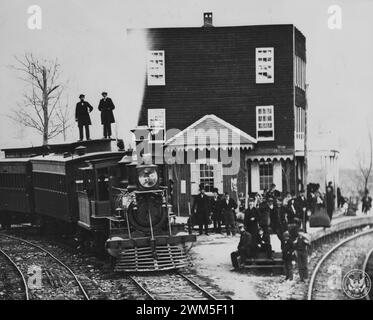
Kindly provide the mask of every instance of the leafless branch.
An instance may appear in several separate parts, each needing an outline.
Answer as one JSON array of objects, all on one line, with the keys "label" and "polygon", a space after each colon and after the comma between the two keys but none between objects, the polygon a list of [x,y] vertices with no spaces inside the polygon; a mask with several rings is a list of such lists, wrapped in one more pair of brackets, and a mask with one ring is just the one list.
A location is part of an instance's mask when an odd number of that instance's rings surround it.
[{"label": "leafless branch", "polygon": [[68,120],[65,120],[68,114],[60,114],[59,108],[64,89],[63,83],[59,81],[60,73],[60,65],[57,59],[52,61],[44,59],[38,59],[31,53],[26,53],[21,57],[15,56],[16,65],[9,66],[21,75],[21,79],[28,85],[27,90],[23,95],[23,103],[18,105],[18,109],[12,113],[9,118],[22,125],[34,129],[43,136],[43,144],[47,144],[48,140],[62,133],[66,131]]}]

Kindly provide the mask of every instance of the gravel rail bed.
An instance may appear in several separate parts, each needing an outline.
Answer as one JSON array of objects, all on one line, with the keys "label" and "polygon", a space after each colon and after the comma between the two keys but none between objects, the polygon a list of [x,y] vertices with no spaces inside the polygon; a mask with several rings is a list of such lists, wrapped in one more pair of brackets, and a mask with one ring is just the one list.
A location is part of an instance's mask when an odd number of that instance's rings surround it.
[{"label": "gravel rail bed", "polygon": [[187,275],[176,272],[170,273],[155,274],[143,275],[134,275],[130,278],[148,295],[149,299],[156,300],[216,300],[216,297]]},{"label": "gravel rail bed", "polygon": [[28,289],[25,278],[20,270],[11,258],[2,250],[0,250],[0,300],[29,300]]},{"label": "gravel rail bed", "polygon": [[51,253],[45,249],[21,239],[0,234],[0,247],[14,262],[28,282],[29,296],[30,300],[84,300],[89,299],[85,292],[83,287],[72,271]]}]

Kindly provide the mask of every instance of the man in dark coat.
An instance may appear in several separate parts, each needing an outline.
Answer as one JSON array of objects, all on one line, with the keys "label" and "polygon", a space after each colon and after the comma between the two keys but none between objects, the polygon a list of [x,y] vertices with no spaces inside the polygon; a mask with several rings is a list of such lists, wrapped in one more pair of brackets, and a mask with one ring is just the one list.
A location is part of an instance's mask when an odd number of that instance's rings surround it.
[{"label": "man in dark coat", "polygon": [[333,188],[331,184],[331,182],[330,181],[326,189],[326,205],[327,213],[331,222],[333,214],[335,205],[335,197]]},{"label": "man in dark coat", "polygon": [[290,199],[286,208],[287,212],[288,226],[288,230],[290,234],[290,238],[293,240],[294,240],[296,236],[296,232],[298,231],[298,227],[301,221],[297,216],[297,211],[296,207],[295,200],[293,197],[291,200]]},{"label": "man in dark coat", "polygon": [[253,198],[249,198],[249,207],[245,210],[244,221],[244,225],[246,230],[253,236],[254,240],[258,234],[259,225],[258,222],[259,218],[259,214],[258,210],[255,206],[255,202]]},{"label": "man in dark coat", "polygon": [[232,199],[231,199],[229,194],[225,192],[225,199],[221,201],[221,205],[222,213],[224,218],[226,229],[227,234],[228,236],[232,233],[233,237],[235,234],[235,210],[237,206],[236,202]]},{"label": "man in dark coat", "polygon": [[281,244],[282,253],[282,257],[284,262],[285,273],[286,277],[285,280],[293,280],[293,268],[292,263],[294,259],[295,252],[295,248],[293,242],[290,238],[290,235],[288,231],[285,231],[283,235],[283,240]]},{"label": "man in dark coat", "polygon": [[221,209],[221,201],[220,197],[218,193],[218,189],[214,187],[213,193],[213,197],[211,201],[211,216],[213,223],[214,228],[214,232],[221,233],[222,214]]},{"label": "man in dark coat", "polygon": [[273,183],[272,182],[270,189],[267,191],[266,196],[267,200],[269,198],[275,198],[273,199],[280,197],[281,195],[281,193],[276,189],[276,185]]},{"label": "man in dark coat", "polygon": [[282,207],[282,199],[278,198],[276,200],[276,206],[273,207],[273,209],[270,209],[271,225],[272,232],[277,234],[278,237],[281,242],[282,240],[283,234],[287,229],[287,219],[286,212],[285,208]]},{"label": "man in dark coat", "polygon": [[301,190],[299,195],[295,201],[296,216],[302,224],[303,231],[306,231],[306,223],[308,219],[307,212],[308,202],[305,196],[305,194],[304,190]]},{"label": "man in dark coat", "polygon": [[310,245],[310,239],[308,235],[308,234],[301,232],[300,231],[297,237],[294,242],[294,246],[296,251],[298,268],[299,272],[300,281],[303,282],[308,278],[308,248]]},{"label": "man in dark coat", "polygon": [[362,199],[362,211],[365,215],[366,214],[370,211],[372,204],[372,199],[369,195],[369,190],[367,189],[365,189],[365,193],[363,198]]},{"label": "man in dark coat", "polygon": [[270,233],[269,229],[271,224],[271,215],[270,217],[271,207],[273,211],[273,200],[274,199],[270,198],[265,202],[260,203],[259,216],[259,220],[258,220],[260,228],[263,230],[263,236],[266,242],[270,243]]},{"label": "man in dark coat", "polygon": [[194,200],[192,211],[194,213],[195,217],[195,221],[199,226],[199,234],[202,235],[203,231],[203,225],[205,229],[205,234],[208,235],[208,225],[210,209],[209,205],[210,203],[208,196],[205,193],[205,189],[201,185],[200,190],[200,194],[197,195]]},{"label": "man in dark coat", "polygon": [[83,139],[83,127],[85,127],[86,137],[87,140],[91,140],[90,139],[89,125],[91,125],[91,120],[89,114],[91,111],[92,113],[93,107],[86,101],[85,100],[85,95],[81,94],[79,97],[80,101],[76,104],[75,117],[76,122],[77,120],[79,131],[79,140],[82,141]]},{"label": "man in dark coat", "polygon": [[268,259],[272,259],[272,249],[270,241],[270,238],[265,236],[264,232],[262,228],[259,228],[257,237],[256,238],[256,246],[257,248],[255,253],[260,252],[265,252],[267,256]]},{"label": "man in dark coat", "polygon": [[[237,249],[237,251],[231,253],[231,257],[232,263],[235,268],[239,268],[240,266],[244,266],[246,259],[252,257],[253,255],[253,248],[254,244],[253,241],[252,236],[249,232],[245,231],[244,225],[242,224],[241,224],[238,226],[241,237],[240,235],[240,240]],[[240,263],[238,263],[238,257],[240,257]]]},{"label": "man in dark coat", "polygon": [[110,139],[112,134],[111,127],[111,123],[115,122],[113,111],[115,107],[111,98],[107,97],[107,92],[102,92],[103,97],[100,101],[98,108],[101,113],[101,122],[103,126],[103,135],[105,139],[108,138]]}]

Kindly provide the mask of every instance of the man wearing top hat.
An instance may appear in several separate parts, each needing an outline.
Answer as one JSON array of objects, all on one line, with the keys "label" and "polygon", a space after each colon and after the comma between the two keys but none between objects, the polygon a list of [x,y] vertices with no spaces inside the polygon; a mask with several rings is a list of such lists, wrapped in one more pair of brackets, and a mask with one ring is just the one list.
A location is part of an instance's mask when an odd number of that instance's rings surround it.
[{"label": "man wearing top hat", "polygon": [[208,235],[208,227],[210,208],[210,202],[208,197],[205,193],[205,189],[203,185],[201,183],[200,188],[200,193],[195,197],[192,209],[192,211],[195,216],[195,221],[199,226],[199,234],[202,235],[203,231],[203,226],[204,228],[205,234]]},{"label": "man wearing top hat", "polygon": [[86,136],[86,140],[90,140],[89,124],[90,125],[91,125],[91,121],[89,113],[92,112],[93,108],[86,100],[85,102],[85,95],[81,93],[79,97],[80,101],[76,104],[75,119],[78,123],[79,133],[79,140],[82,141],[83,139],[83,127],[85,128]]},{"label": "man wearing top hat", "polygon": [[211,200],[210,211],[211,209],[211,217],[213,221],[214,231],[214,232],[221,233],[222,216],[221,209],[221,201],[218,190],[219,189],[215,188],[213,190],[213,197]]},{"label": "man wearing top hat", "polygon": [[100,101],[98,108],[101,113],[101,122],[103,126],[103,135],[104,139],[108,138],[110,139],[112,134],[111,129],[111,123],[115,122],[113,111],[115,107],[111,98],[107,97],[107,92],[102,92],[103,97]]}]

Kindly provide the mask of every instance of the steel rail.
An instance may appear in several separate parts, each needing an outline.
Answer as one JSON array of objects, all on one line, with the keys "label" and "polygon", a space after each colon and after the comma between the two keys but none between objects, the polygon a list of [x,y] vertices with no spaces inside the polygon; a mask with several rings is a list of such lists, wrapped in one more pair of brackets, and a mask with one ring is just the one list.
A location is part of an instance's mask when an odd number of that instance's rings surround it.
[{"label": "steel rail", "polygon": [[90,299],[88,295],[80,281],[75,274],[69,267],[47,250],[40,246],[26,240],[12,236],[1,233],[0,236],[15,240],[24,243],[44,252],[45,253],[66,269],[72,276],[78,285],[81,292],[86,300],[90,300]]},{"label": "steel rail", "polygon": [[0,253],[5,257],[16,270],[19,274],[22,280],[24,288],[25,294],[26,301],[27,300],[29,300],[29,296],[28,287],[26,280],[21,270],[20,269],[7,253],[0,249]]},{"label": "steel rail", "polygon": [[[363,266],[363,271],[367,273],[368,275],[367,271],[367,268],[368,264],[371,259],[373,260],[373,247],[367,254],[364,261]],[[368,293],[365,298],[367,300],[371,300],[370,296]],[[371,282],[373,281],[371,278]]]},{"label": "steel rail", "polygon": [[308,288],[307,299],[308,300],[312,300],[312,294],[314,289],[315,281],[317,275],[322,265],[329,257],[334,252],[348,242],[355,239],[373,232],[373,228],[356,234],[349,237],[340,242],[332,248],[321,258],[313,271]]}]

